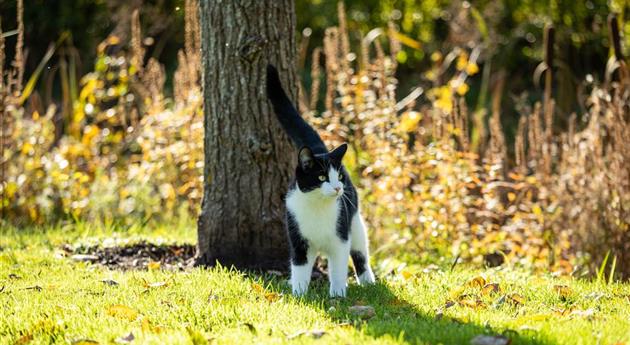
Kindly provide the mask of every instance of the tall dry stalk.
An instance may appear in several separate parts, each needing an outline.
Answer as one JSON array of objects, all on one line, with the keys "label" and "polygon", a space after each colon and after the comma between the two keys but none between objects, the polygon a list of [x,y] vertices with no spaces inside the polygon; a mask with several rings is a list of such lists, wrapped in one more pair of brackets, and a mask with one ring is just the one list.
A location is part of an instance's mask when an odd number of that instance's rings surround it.
[{"label": "tall dry stalk", "polygon": [[131,49],[131,63],[137,70],[139,75],[142,76],[144,66],[144,62],[145,50],[143,46],[140,19],[139,13],[139,9],[135,9],[132,13],[131,20],[131,39],[130,43]]},{"label": "tall dry stalk", "polygon": [[15,90],[20,91],[22,90],[22,84],[23,80],[25,63],[24,58],[24,28],[23,13],[24,7],[23,0],[18,0],[17,5],[17,28],[18,34],[15,51],[15,55],[14,60],[12,64],[17,74],[15,81],[16,83]]},{"label": "tall dry stalk", "polygon": [[178,66],[174,76],[174,97],[177,104],[187,104],[190,97],[196,97],[200,91],[200,76],[201,54],[200,31],[198,13],[198,0],[186,0],[185,7],[185,46],[184,50],[178,52]]}]

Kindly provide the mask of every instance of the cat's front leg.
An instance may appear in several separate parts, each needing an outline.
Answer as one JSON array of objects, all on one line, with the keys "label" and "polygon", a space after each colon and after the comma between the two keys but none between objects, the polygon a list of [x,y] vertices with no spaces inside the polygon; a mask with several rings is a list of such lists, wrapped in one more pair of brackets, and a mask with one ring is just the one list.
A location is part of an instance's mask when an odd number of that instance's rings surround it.
[{"label": "cat's front leg", "polygon": [[307,292],[311,277],[312,269],[317,254],[313,248],[310,248],[308,241],[302,236],[298,225],[290,211],[287,211],[287,228],[288,232],[291,258],[291,273],[290,282],[293,294],[299,296]]},{"label": "cat's front leg", "polygon": [[345,297],[346,295],[348,268],[348,263],[350,251],[350,244],[347,242],[343,243],[340,243],[334,246],[330,251],[328,257],[328,265],[330,285],[330,290],[329,292],[331,297]]},{"label": "cat's front leg", "polygon": [[290,282],[292,289],[292,293],[297,296],[300,296],[306,293],[311,279],[313,265],[316,257],[314,250],[307,250],[304,256],[300,254],[292,257]]}]

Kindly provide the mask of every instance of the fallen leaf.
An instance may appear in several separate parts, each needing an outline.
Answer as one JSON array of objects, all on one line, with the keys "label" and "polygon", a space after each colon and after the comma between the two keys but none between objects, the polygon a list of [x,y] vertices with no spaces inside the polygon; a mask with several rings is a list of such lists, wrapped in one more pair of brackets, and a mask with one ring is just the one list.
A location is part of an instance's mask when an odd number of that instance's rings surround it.
[{"label": "fallen leaf", "polygon": [[138,316],[138,312],[135,310],[127,306],[118,304],[119,305],[113,305],[107,308],[107,314],[116,318],[121,319],[125,319],[129,321],[135,321]]},{"label": "fallen leaf", "polygon": [[373,307],[368,305],[364,306],[355,305],[348,308],[348,311],[355,316],[357,316],[361,318],[362,319],[369,319],[375,316],[376,315],[375,310]]},{"label": "fallen leaf", "polygon": [[251,286],[253,290],[259,293],[264,293],[265,289],[259,284],[255,283],[252,283]]},{"label": "fallen leaf", "polygon": [[407,270],[402,270],[401,272],[401,276],[406,280],[407,280],[411,279],[414,275],[414,274]]},{"label": "fallen leaf", "polygon": [[120,284],[117,281],[109,279],[105,279],[100,281],[106,285],[112,286],[116,286]]},{"label": "fallen leaf", "polygon": [[475,296],[471,296],[469,297],[465,297],[458,301],[459,304],[463,306],[475,309],[481,308],[485,308],[485,304],[481,300],[474,297]]},{"label": "fallen leaf", "polygon": [[478,276],[470,280],[466,283],[467,286],[472,287],[477,287],[481,288],[482,287],[486,284],[486,280],[482,276]]},{"label": "fallen leaf", "polygon": [[74,341],[70,344],[75,345],[97,345],[100,343],[96,341],[91,339],[80,339],[75,341]]},{"label": "fallen leaf", "polygon": [[160,262],[152,261],[148,263],[147,264],[147,269],[152,270],[156,270],[160,269],[161,265],[161,263]]},{"label": "fallen leaf", "polygon": [[507,297],[507,301],[515,305],[524,305],[525,301],[525,298],[521,295],[517,293],[513,293],[506,296]]},{"label": "fallen leaf", "polygon": [[16,340],[14,344],[17,345],[23,345],[28,343],[32,341],[33,339],[33,335],[30,333],[27,334],[22,336]]},{"label": "fallen leaf", "polygon": [[142,320],[141,327],[144,332],[149,332],[153,333],[158,334],[162,332],[162,327],[158,326],[154,326],[148,318],[145,318]]},{"label": "fallen leaf", "polygon": [[481,290],[481,294],[485,296],[485,295],[489,295],[497,293],[501,292],[500,291],[500,287],[498,283],[489,283],[485,285],[484,285],[482,289]]},{"label": "fallen leaf", "polygon": [[125,344],[130,343],[135,339],[135,337],[131,331],[129,334],[123,337],[120,337],[115,340],[116,343],[121,343]]},{"label": "fallen leaf", "polygon": [[470,345],[506,345],[510,344],[511,340],[503,336],[478,335],[470,341]]},{"label": "fallen leaf", "polygon": [[281,296],[278,293],[274,292],[268,292],[266,293],[265,294],[265,299],[270,303],[274,302],[280,299]]},{"label": "fallen leaf", "polygon": [[565,285],[554,285],[554,287],[553,287],[555,291],[559,296],[563,298],[567,298],[571,296],[573,293],[572,289],[569,286]]}]

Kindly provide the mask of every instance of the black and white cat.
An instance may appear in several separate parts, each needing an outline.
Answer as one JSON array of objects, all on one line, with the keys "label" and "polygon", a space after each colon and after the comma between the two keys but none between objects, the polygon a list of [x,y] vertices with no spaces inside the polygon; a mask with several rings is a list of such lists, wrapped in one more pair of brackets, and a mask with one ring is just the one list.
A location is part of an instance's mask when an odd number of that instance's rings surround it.
[{"label": "black and white cat", "polygon": [[348,268],[348,258],[352,257],[359,284],[375,283],[375,278],[369,264],[368,240],[365,225],[359,210],[357,193],[342,162],[343,157],[347,149],[346,143],[329,152],[315,130],[304,121],[284,92],[276,68],[270,65],[267,68],[267,93],[282,126],[299,150],[295,179],[292,183],[286,197],[287,214],[286,219],[291,250],[291,283],[293,294],[302,295],[307,291],[315,259],[319,252],[327,256],[330,285],[330,297],[346,296]]}]

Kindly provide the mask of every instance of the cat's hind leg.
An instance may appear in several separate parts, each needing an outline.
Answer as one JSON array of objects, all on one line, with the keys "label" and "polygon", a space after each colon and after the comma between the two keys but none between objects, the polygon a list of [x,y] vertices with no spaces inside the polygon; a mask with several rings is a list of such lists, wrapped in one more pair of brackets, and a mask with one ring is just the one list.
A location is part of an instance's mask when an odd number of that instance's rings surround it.
[{"label": "cat's hind leg", "polygon": [[357,212],[353,217],[351,225],[351,248],[350,255],[352,259],[357,279],[361,285],[366,284],[371,284],[375,282],[375,277],[369,263],[369,245],[367,235],[367,230],[364,222],[359,212]]}]

